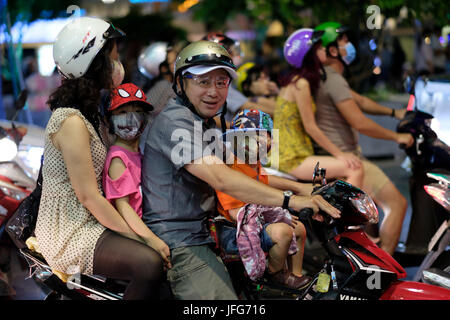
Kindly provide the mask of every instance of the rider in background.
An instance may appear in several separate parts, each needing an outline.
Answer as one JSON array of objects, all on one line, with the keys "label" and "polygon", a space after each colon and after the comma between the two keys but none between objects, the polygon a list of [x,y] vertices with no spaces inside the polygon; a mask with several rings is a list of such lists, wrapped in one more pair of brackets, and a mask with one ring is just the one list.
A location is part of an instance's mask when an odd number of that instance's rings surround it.
[{"label": "rider in background", "polygon": [[[272,101],[268,100],[263,97],[258,97],[255,99],[250,99],[241,93],[232,83],[229,88],[227,100],[227,113],[225,118],[228,123],[232,120],[235,115],[239,110],[250,109],[258,109],[269,114],[269,115],[273,116],[275,105]],[[220,44],[228,51],[232,58],[234,65],[238,68],[242,63],[242,54],[241,47],[239,42],[221,33],[215,32],[211,32],[203,37],[203,40],[210,41]]]},{"label": "rider in background", "polygon": [[252,62],[247,62],[240,66],[237,71],[238,77],[235,82],[237,89],[241,92],[253,102],[263,102],[267,105],[272,105],[274,109],[276,105],[276,98],[279,92],[278,85],[273,81],[268,76],[261,66],[259,66]]},{"label": "rider in background", "polygon": [[[150,113],[148,117],[148,124],[143,133],[143,137],[146,137],[153,121],[160,112],[166,107],[170,100],[174,99],[176,96],[172,88],[174,68],[175,59],[184,42],[181,42],[175,45],[171,45],[165,42],[155,42],[143,50],[138,59],[138,64],[140,72],[150,79],[150,88],[146,94],[148,101],[154,108],[153,112]],[[140,148],[141,153],[144,153],[145,143],[144,139],[141,139]]]},{"label": "rider in background", "polygon": [[[351,89],[343,76],[343,72],[356,56],[356,51],[346,34],[346,30],[337,22],[327,22],[317,26],[314,30],[323,32],[321,38],[322,44],[326,49],[325,72],[326,78],[321,82],[316,95],[316,120],[319,127],[325,134],[341,151],[353,153],[361,158],[364,169],[364,177],[362,189],[366,191],[382,209],[385,215],[380,228],[380,247],[392,255],[397,245],[407,207],[407,201],[380,168],[369,161],[362,158],[361,150],[358,144],[358,132],[374,138],[389,140],[408,146],[412,145],[414,140],[410,134],[402,134],[386,129],[365,116],[364,112],[374,115],[385,115],[401,119],[405,113],[406,109],[397,110],[385,107],[366,97],[360,95]],[[327,152],[318,148],[316,152],[327,154]]]},{"label": "rider in background", "polygon": [[[291,66],[290,71],[281,81],[282,87],[277,99],[277,107],[274,114],[274,127],[279,130],[279,148],[280,152],[279,161],[279,169],[303,180],[309,180],[318,161],[322,167],[327,167],[327,176],[334,178],[344,178],[350,183],[358,187],[362,187],[363,175],[363,170],[360,159],[350,152],[343,152],[336,145],[332,143],[318,126],[315,120],[314,114],[316,107],[314,101],[314,97],[317,92],[322,75],[320,66],[325,60],[325,51],[321,43],[319,35],[311,29],[300,29],[293,33],[287,40],[284,47],[285,58]],[[333,156],[315,156],[311,138],[329,152]]]}]

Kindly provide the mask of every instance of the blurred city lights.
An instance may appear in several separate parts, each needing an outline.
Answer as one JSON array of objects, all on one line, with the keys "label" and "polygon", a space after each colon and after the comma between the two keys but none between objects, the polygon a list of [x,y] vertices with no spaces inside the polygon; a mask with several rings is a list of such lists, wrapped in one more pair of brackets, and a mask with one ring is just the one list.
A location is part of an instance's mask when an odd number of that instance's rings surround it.
[{"label": "blurred city lights", "polygon": [[372,51],[375,51],[377,49],[377,45],[375,39],[371,39],[369,42],[369,46]]},{"label": "blurred city lights", "polygon": [[49,76],[53,73],[55,66],[54,60],[53,57],[53,45],[43,45],[42,47],[41,45],[37,51],[38,66],[39,72],[42,76]]},{"label": "blurred city lights", "polygon": [[380,57],[376,56],[374,59],[374,66],[379,67],[380,67],[382,63]]}]

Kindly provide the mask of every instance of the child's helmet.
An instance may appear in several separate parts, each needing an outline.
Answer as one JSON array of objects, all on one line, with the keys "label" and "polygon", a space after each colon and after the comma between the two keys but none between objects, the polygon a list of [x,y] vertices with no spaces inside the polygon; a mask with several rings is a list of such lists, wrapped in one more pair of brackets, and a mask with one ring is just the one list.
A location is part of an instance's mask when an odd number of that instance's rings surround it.
[{"label": "child's helmet", "polygon": [[155,108],[147,101],[146,96],[142,89],[132,83],[125,83],[115,88],[111,94],[111,102],[108,111],[112,111],[127,103],[132,102],[136,102],[140,104],[149,111],[151,111]]},{"label": "child's helmet", "polygon": [[269,114],[256,109],[246,109],[239,112],[233,119],[230,126],[230,130],[237,131],[260,131],[265,130],[271,134],[273,127],[273,123],[272,119]]}]

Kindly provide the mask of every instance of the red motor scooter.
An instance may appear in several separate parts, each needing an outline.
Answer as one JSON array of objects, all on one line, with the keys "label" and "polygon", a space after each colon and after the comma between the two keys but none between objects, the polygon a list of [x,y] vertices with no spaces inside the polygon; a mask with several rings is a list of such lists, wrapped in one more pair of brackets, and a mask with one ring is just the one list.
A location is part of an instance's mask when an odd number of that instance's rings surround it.
[{"label": "red motor scooter", "polygon": [[363,191],[341,180],[337,180],[327,184],[325,177],[326,171],[316,165],[315,176],[322,176],[322,186],[316,189],[312,194],[320,195],[331,204],[341,211],[341,219],[333,219],[324,213],[324,222],[318,222],[312,219],[312,210],[307,208],[296,214],[309,230],[313,231],[323,246],[328,256],[322,270],[317,274],[309,287],[298,299],[305,300],[319,299],[346,300],[450,300],[450,290],[438,286],[417,282],[400,280],[406,277],[406,273],[402,266],[388,254],[377,246],[369,239],[361,228],[362,224],[378,222],[378,214],[376,206],[370,197]]}]

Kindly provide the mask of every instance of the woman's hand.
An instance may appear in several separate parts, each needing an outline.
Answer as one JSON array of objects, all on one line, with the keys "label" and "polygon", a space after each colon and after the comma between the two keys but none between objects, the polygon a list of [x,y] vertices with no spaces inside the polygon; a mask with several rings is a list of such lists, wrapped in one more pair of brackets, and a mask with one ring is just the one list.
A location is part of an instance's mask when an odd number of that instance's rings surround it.
[{"label": "woman's hand", "polygon": [[345,162],[347,167],[351,169],[358,169],[361,167],[362,163],[358,156],[357,156],[352,153],[348,152],[344,152],[337,156],[336,157],[336,158]]},{"label": "woman's hand", "polygon": [[151,247],[160,254],[163,260],[166,267],[170,269],[172,266],[170,260],[170,250],[168,246],[164,241],[159,238],[155,236],[149,239],[145,239],[146,244]]},{"label": "woman's hand", "polygon": [[270,93],[271,96],[276,96],[278,95],[280,90],[279,89],[279,88],[275,82],[271,81],[268,84],[268,86]]}]

